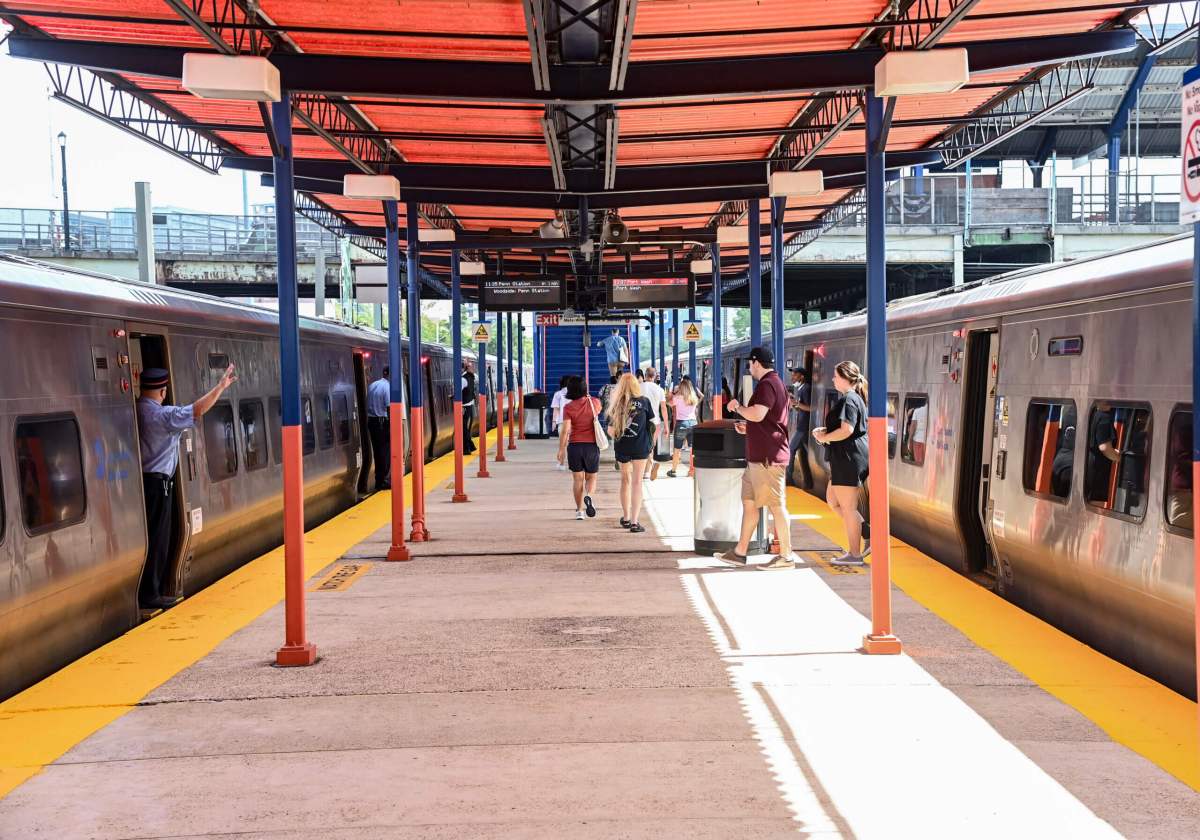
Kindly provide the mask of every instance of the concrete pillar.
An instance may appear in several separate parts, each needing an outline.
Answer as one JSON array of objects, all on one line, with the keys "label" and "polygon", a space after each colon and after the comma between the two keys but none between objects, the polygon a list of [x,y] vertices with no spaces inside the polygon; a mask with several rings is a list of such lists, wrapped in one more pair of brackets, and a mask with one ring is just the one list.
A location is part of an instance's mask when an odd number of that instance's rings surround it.
[{"label": "concrete pillar", "polygon": [[[342,321],[348,323],[354,323],[353,281],[353,270],[350,253],[350,244],[348,239],[344,238],[340,241],[340,269],[339,273],[340,281],[339,286],[340,290]],[[382,325],[381,315],[379,321]],[[397,371],[401,368],[397,367]]]},{"label": "concrete pillar", "polygon": [[141,282],[153,284],[157,282],[154,241],[153,216],[150,183],[143,181],[135,182],[135,222],[138,256],[138,278]]},{"label": "concrete pillar", "polygon": [[314,272],[314,284],[315,314],[319,319],[325,316],[325,294],[326,258],[323,250],[319,245],[315,255]]},{"label": "concrete pillar", "polygon": [[955,234],[953,238],[953,284],[958,287],[964,283],[964,236],[961,234]]},{"label": "concrete pillar", "polygon": [[1064,239],[1063,234],[1055,233],[1053,237],[1052,247],[1053,251],[1053,260],[1055,263],[1064,261]]},{"label": "concrete pillar", "polygon": [[383,325],[383,305],[378,303],[373,305],[373,314],[372,321],[374,329],[382,331]]}]

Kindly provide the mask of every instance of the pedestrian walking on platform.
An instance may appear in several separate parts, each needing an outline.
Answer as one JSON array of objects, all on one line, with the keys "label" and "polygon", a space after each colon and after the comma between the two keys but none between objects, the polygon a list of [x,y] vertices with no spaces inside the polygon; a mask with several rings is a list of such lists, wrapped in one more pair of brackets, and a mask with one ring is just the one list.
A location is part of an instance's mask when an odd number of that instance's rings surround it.
[{"label": "pedestrian walking on platform", "polygon": [[[813,486],[811,467],[808,460],[807,442],[809,431],[811,412],[811,388],[806,370],[798,368],[791,371],[792,381],[790,389],[791,407],[795,418],[794,431],[789,445],[790,455],[786,477],[788,485],[800,487],[805,490],[811,490]],[[801,484],[797,485],[794,478],[794,470],[798,460],[803,478]]]},{"label": "pedestrian walking on platform", "polygon": [[[667,409],[667,395],[659,383],[656,369],[651,365],[644,370],[644,380],[641,384],[642,394],[649,402],[651,406],[653,431],[652,436],[652,450],[656,450],[659,440],[668,433],[670,427]],[[648,480],[656,480],[660,462],[655,458],[652,463]]]},{"label": "pedestrian walking on platform", "polygon": [[565,460],[572,474],[573,492],[576,509],[575,520],[594,517],[596,513],[593,497],[596,488],[600,451],[595,428],[601,406],[598,400],[588,395],[582,377],[572,376],[567,379],[567,402],[563,410],[563,418],[558,457],[560,462]]},{"label": "pedestrian walking on platform", "polygon": [[629,361],[629,355],[628,346],[625,340],[621,335],[619,327],[613,327],[609,336],[597,342],[597,346],[603,347],[606,354],[606,360],[611,376],[618,377]]},{"label": "pedestrian walking on platform", "polygon": [[692,450],[694,430],[696,424],[697,408],[704,396],[693,385],[689,376],[684,375],[672,396],[671,402],[674,414],[672,465],[667,474],[670,477],[676,477],[681,456],[684,449]]},{"label": "pedestrian walking on platform", "polygon": [[390,489],[390,428],[389,411],[391,388],[389,379],[390,368],[385,366],[380,377],[371,383],[368,388],[367,401],[368,428],[375,468],[375,492]]},{"label": "pedestrian walking on platform", "polygon": [[739,433],[746,435],[746,453],[747,467],[742,479],[741,490],[743,513],[739,540],[734,548],[715,556],[720,560],[738,566],[746,566],[749,544],[759,520],[759,511],[765,507],[771,515],[780,552],[768,563],[757,568],[767,570],[793,569],[796,565],[791,547],[790,526],[785,499],[785,473],[789,458],[787,423],[790,402],[784,383],[773,367],[773,354],[768,347],[755,347],[748,356],[749,371],[756,384],[748,406],[732,399],[727,409],[731,417],[740,418],[735,427]]},{"label": "pedestrian walking on platform", "polygon": [[159,368],[145,369],[140,376],[140,397],[136,404],[147,529],[147,555],[139,588],[139,602],[144,610],[168,606],[177,600],[167,592],[171,588],[170,576],[172,531],[174,508],[174,492],[180,437],[184,431],[193,427],[237,379],[231,364],[215,386],[189,406],[169,406],[164,404],[169,383],[169,371]]},{"label": "pedestrian walking on platform", "polygon": [[646,531],[639,521],[642,502],[642,481],[652,444],[652,409],[650,403],[642,394],[641,387],[634,375],[626,373],[621,377],[613,394],[608,409],[610,437],[614,440],[615,457],[621,471],[620,497],[622,510],[621,525],[634,534]]},{"label": "pedestrian walking on platform", "polygon": [[859,510],[863,487],[869,471],[867,407],[867,381],[856,363],[842,360],[835,368],[833,383],[838,395],[826,412],[824,426],[813,430],[813,440],[828,447],[830,478],[827,493],[827,504],[844,522],[848,551],[830,562],[840,566],[864,565],[864,558],[869,552],[869,542],[864,550],[862,539],[864,518]]},{"label": "pedestrian walking on platform", "polygon": [[[551,399],[552,420],[554,432],[559,435],[561,444],[562,436],[561,426],[563,418],[562,412],[567,400],[567,381],[570,376],[564,375],[560,380],[560,387],[553,395]],[[557,461],[557,470],[566,471],[567,467],[564,459],[560,456]]]}]

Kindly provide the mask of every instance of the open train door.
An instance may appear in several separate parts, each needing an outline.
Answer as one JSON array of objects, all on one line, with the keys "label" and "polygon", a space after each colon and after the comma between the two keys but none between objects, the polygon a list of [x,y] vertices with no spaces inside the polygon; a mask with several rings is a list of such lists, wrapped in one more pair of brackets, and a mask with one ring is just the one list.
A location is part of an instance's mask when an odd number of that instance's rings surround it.
[{"label": "open train door", "polygon": [[[961,444],[956,500],[957,521],[961,523],[964,546],[964,562],[962,570],[965,574],[984,574],[994,577],[996,572],[995,552],[992,547],[991,520],[992,501],[990,492],[993,478],[993,455],[997,430],[996,409],[1000,334],[995,328],[970,330],[967,335],[965,364],[961,367],[963,379],[963,413],[960,438]],[[958,368],[950,350],[951,357],[947,360],[951,373]]]},{"label": "open train door", "polygon": [[[190,557],[190,539],[204,526],[202,509],[191,510],[189,500],[195,498],[198,491],[193,485],[197,478],[195,428],[184,430],[180,438],[178,463],[175,474],[174,510],[172,516],[170,555],[171,561],[167,575],[166,594],[182,598]],[[143,370],[156,367],[166,369],[170,375],[166,404],[176,405],[175,373],[170,360],[167,329],[160,325],[146,325],[131,323],[127,325],[132,393],[135,402],[140,397],[139,388],[140,376]],[[143,611],[144,617],[155,611]]]},{"label": "open train door", "polygon": [[371,447],[371,439],[368,424],[367,399],[368,375],[367,364],[370,354],[361,350],[354,350],[353,362],[355,385],[356,419],[359,426],[359,445],[360,469],[357,484],[358,497],[364,497],[369,493],[371,468],[374,454]]}]

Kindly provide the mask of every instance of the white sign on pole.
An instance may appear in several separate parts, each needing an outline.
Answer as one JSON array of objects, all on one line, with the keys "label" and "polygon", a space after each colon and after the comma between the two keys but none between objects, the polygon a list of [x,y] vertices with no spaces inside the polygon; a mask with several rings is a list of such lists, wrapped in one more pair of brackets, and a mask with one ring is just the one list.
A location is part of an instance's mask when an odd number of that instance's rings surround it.
[{"label": "white sign on pole", "polygon": [[379,265],[365,264],[354,267],[354,275],[355,297],[358,302],[367,303],[387,304],[387,265]]},{"label": "white sign on pole", "polygon": [[1186,72],[1183,79],[1181,125],[1181,151],[1182,173],[1180,197],[1180,223],[1194,223],[1200,220],[1200,66]]}]

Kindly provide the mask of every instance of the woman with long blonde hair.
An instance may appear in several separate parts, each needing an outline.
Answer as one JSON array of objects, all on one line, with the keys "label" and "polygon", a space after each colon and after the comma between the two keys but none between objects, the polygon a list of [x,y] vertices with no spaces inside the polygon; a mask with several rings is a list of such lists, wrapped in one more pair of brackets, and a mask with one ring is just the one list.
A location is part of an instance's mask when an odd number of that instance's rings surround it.
[{"label": "woman with long blonde hair", "polygon": [[672,396],[671,403],[674,414],[672,465],[667,477],[675,477],[683,449],[691,449],[693,442],[693,430],[697,422],[697,407],[704,397],[694,386],[690,377],[684,375]]},{"label": "woman with long blonde hair", "polygon": [[642,480],[653,439],[653,412],[650,402],[642,394],[641,387],[634,375],[627,373],[622,375],[611,395],[606,413],[609,419],[609,433],[614,442],[614,453],[621,472],[620,497],[622,512],[620,524],[632,533],[642,533],[646,529],[638,522],[642,503]]},{"label": "woman with long blonde hair", "polygon": [[864,520],[858,509],[861,489],[868,474],[869,464],[867,433],[867,381],[856,363],[842,360],[835,368],[833,382],[839,396],[830,405],[825,416],[825,425],[812,431],[813,440],[829,447],[830,480],[827,491],[827,501],[832,511],[842,518],[846,532],[848,552],[829,562],[835,565],[864,565],[863,557],[869,553],[869,545],[864,551],[862,541]]}]

